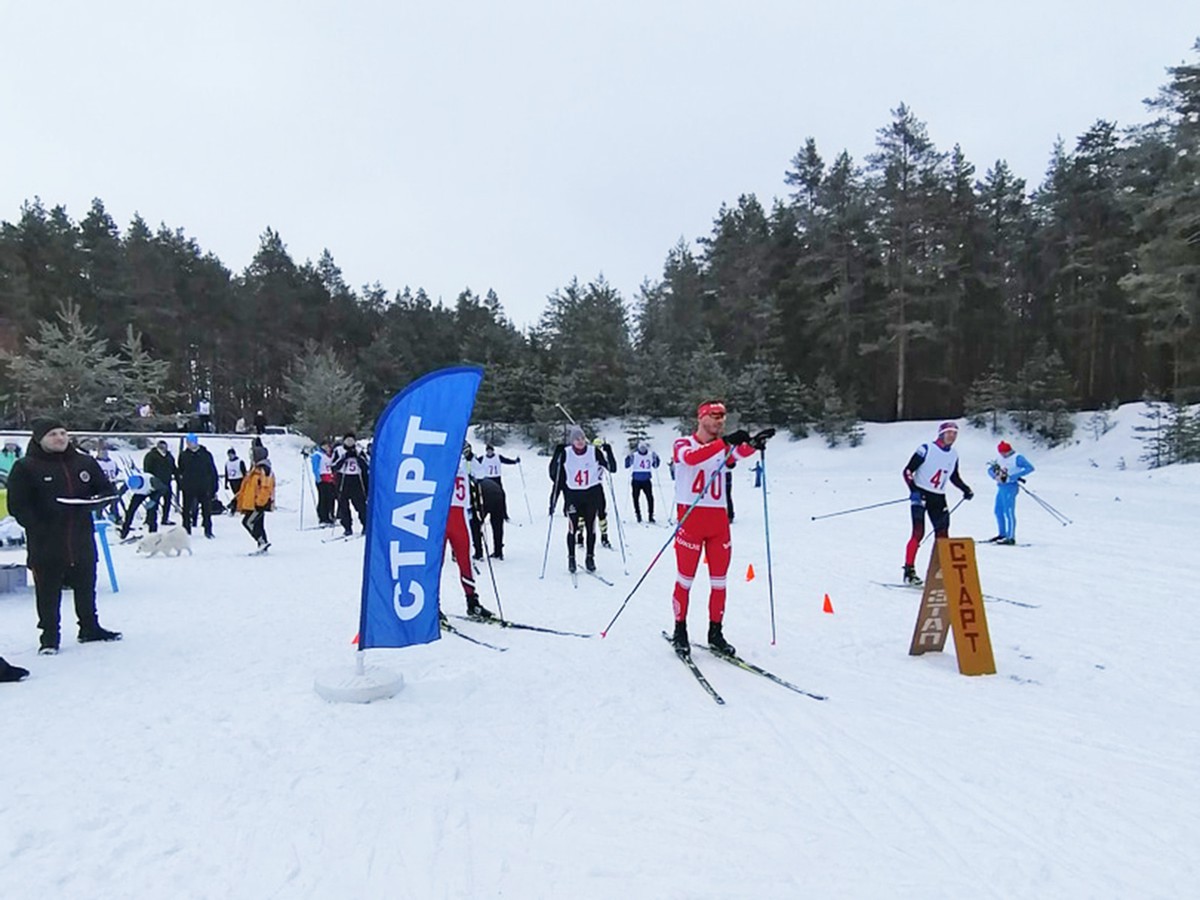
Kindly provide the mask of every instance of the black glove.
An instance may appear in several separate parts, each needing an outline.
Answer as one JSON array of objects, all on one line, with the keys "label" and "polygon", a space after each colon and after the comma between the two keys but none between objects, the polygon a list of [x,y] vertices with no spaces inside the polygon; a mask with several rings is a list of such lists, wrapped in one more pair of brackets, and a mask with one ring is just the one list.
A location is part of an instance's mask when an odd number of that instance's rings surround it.
[{"label": "black glove", "polygon": [[963,495],[964,499],[968,501],[972,500],[974,496],[974,492],[968,487],[963,487]]},{"label": "black glove", "polygon": [[765,447],[768,440],[775,435],[776,431],[774,428],[767,428],[757,433],[751,438],[750,443],[756,450],[761,451],[765,450]]},{"label": "black glove", "polygon": [[729,434],[725,435],[724,440],[728,445],[733,446],[741,444],[747,444],[751,442],[751,437],[746,429],[739,429]]}]

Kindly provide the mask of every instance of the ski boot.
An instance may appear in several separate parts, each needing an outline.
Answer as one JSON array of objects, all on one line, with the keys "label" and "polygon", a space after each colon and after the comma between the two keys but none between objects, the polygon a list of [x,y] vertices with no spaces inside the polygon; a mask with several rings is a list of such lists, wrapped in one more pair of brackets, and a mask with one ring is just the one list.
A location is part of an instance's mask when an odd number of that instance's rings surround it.
[{"label": "ski boot", "polygon": [[903,583],[910,585],[918,586],[922,584],[922,580],[916,575],[915,568],[909,564],[903,567],[902,579]]},{"label": "ski boot", "polygon": [[576,574],[577,568],[575,557],[573,555],[568,557],[568,571],[572,574]]},{"label": "ski boot", "polygon": [[585,557],[585,567],[588,572],[596,572],[596,567],[595,561],[593,555],[590,554]]},{"label": "ski boot", "polygon": [[477,594],[472,593],[467,595],[467,613],[469,617],[477,619],[489,619],[493,618],[493,613],[480,604]]},{"label": "ski boot", "polygon": [[708,643],[710,647],[714,652],[731,657],[736,655],[736,651],[734,647],[727,642],[723,634],[721,622],[710,622],[708,632]]},{"label": "ski boot", "polygon": [[676,621],[673,635],[671,641],[676,653],[682,657],[690,657],[690,645],[687,630],[686,621]]}]

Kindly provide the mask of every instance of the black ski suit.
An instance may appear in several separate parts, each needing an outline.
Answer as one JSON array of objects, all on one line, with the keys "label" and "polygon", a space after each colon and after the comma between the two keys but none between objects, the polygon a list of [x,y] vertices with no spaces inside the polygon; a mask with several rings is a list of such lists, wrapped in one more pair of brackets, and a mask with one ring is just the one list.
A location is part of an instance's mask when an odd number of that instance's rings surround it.
[{"label": "black ski suit", "polygon": [[349,449],[342,447],[331,465],[338,488],[338,510],[340,523],[348,535],[352,530],[351,505],[357,513],[361,525],[365,532],[366,522],[366,502],[368,483],[368,459],[355,447]]}]

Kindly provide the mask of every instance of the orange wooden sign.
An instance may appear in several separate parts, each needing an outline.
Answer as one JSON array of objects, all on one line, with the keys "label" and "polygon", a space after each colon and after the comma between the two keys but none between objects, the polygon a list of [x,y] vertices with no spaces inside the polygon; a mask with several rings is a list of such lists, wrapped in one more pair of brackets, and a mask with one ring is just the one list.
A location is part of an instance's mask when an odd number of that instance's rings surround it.
[{"label": "orange wooden sign", "polygon": [[995,674],[995,666],[976,563],[974,541],[968,538],[939,538],[931,558],[910,651],[910,656],[943,650],[947,635],[952,631],[960,674],[968,675]]}]

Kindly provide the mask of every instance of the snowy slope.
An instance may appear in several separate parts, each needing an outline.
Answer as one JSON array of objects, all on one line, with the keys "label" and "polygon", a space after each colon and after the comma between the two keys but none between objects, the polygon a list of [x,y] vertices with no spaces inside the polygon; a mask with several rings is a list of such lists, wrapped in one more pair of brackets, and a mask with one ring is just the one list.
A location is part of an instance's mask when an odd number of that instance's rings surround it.
[{"label": "snowy slope", "polygon": [[[740,466],[727,634],[745,657],[830,700],[818,703],[698,653],[695,658],[728,705],[715,706],[658,635],[669,626],[673,560],[669,548],[605,639],[578,640],[459,622],[465,632],[510,649],[498,653],[450,636],[432,645],[367,654],[404,674],[407,688],[394,699],[367,706],[325,704],[312,690],[315,671],[353,663],[363,541],[321,543],[329,532],[297,530],[303,462],[290,438],[272,439],[282,508],[269,518],[270,556],[247,558],[252,543],[232,517],[219,520],[215,541],[198,540],[194,557],[144,559],[128,545],[115,548],[121,592],[112,596],[101,572],[100,620],[127,635],[119,645],[75,645],[67,628],[59,657],[37,657],[32,595],[0,595],[0,654],[34,672],[22,685],[0,685],[4,763],[0,768],[0,897],[398,897],[411,898],[1180,897],[1194,894],[1200,841],[1200,715],[1195,701],[1200,649],[1194,594],[1200,466],[1140,469],[1130,407],[1112,432],[1051,453],[1019,446],[1038,467],[1028,485],[1075,522],[1064,528],[1023,495],[1018,504],[1018,537],[1031,546],[978,548],[988,616],[999,675],[960,677],[952,654],[907,656],[919,595],[874,584],[897,581],[909,528],[906,504],[815,522],[811,516],[905,496],[899,470],[932,423],[868,426],[863,447],[829,451],[818,439],[773,441],[767,453],[776,643],[772,646],[762,494]],[[538,579],[546,536],[546,459],[521,451],[533,522],[527,514],[520,473],[505,469],[511,517],[505,560],[493,568],[508,618],[594,634],[606,625],[671,532],[633,524],[624,471],[617,482],[629,556],[598,550],[600,568],[617,586],[566,575],[562,521],[555,521],[547,577]],[[956,511],[952,533],[986,539],[996,532],[986,467],[997,438],[968,429],[959,439],[964,476],[979,495]],[[693,590],[692,633],[702,635],[708,583],[702,575]],[[451,564],[445,565],[442,598],[448,613],[464,611]],[[672,432],[662,425],[654,445],[666,457]],[[485,568],[480,592],[493,610],[497,603]]]}]

